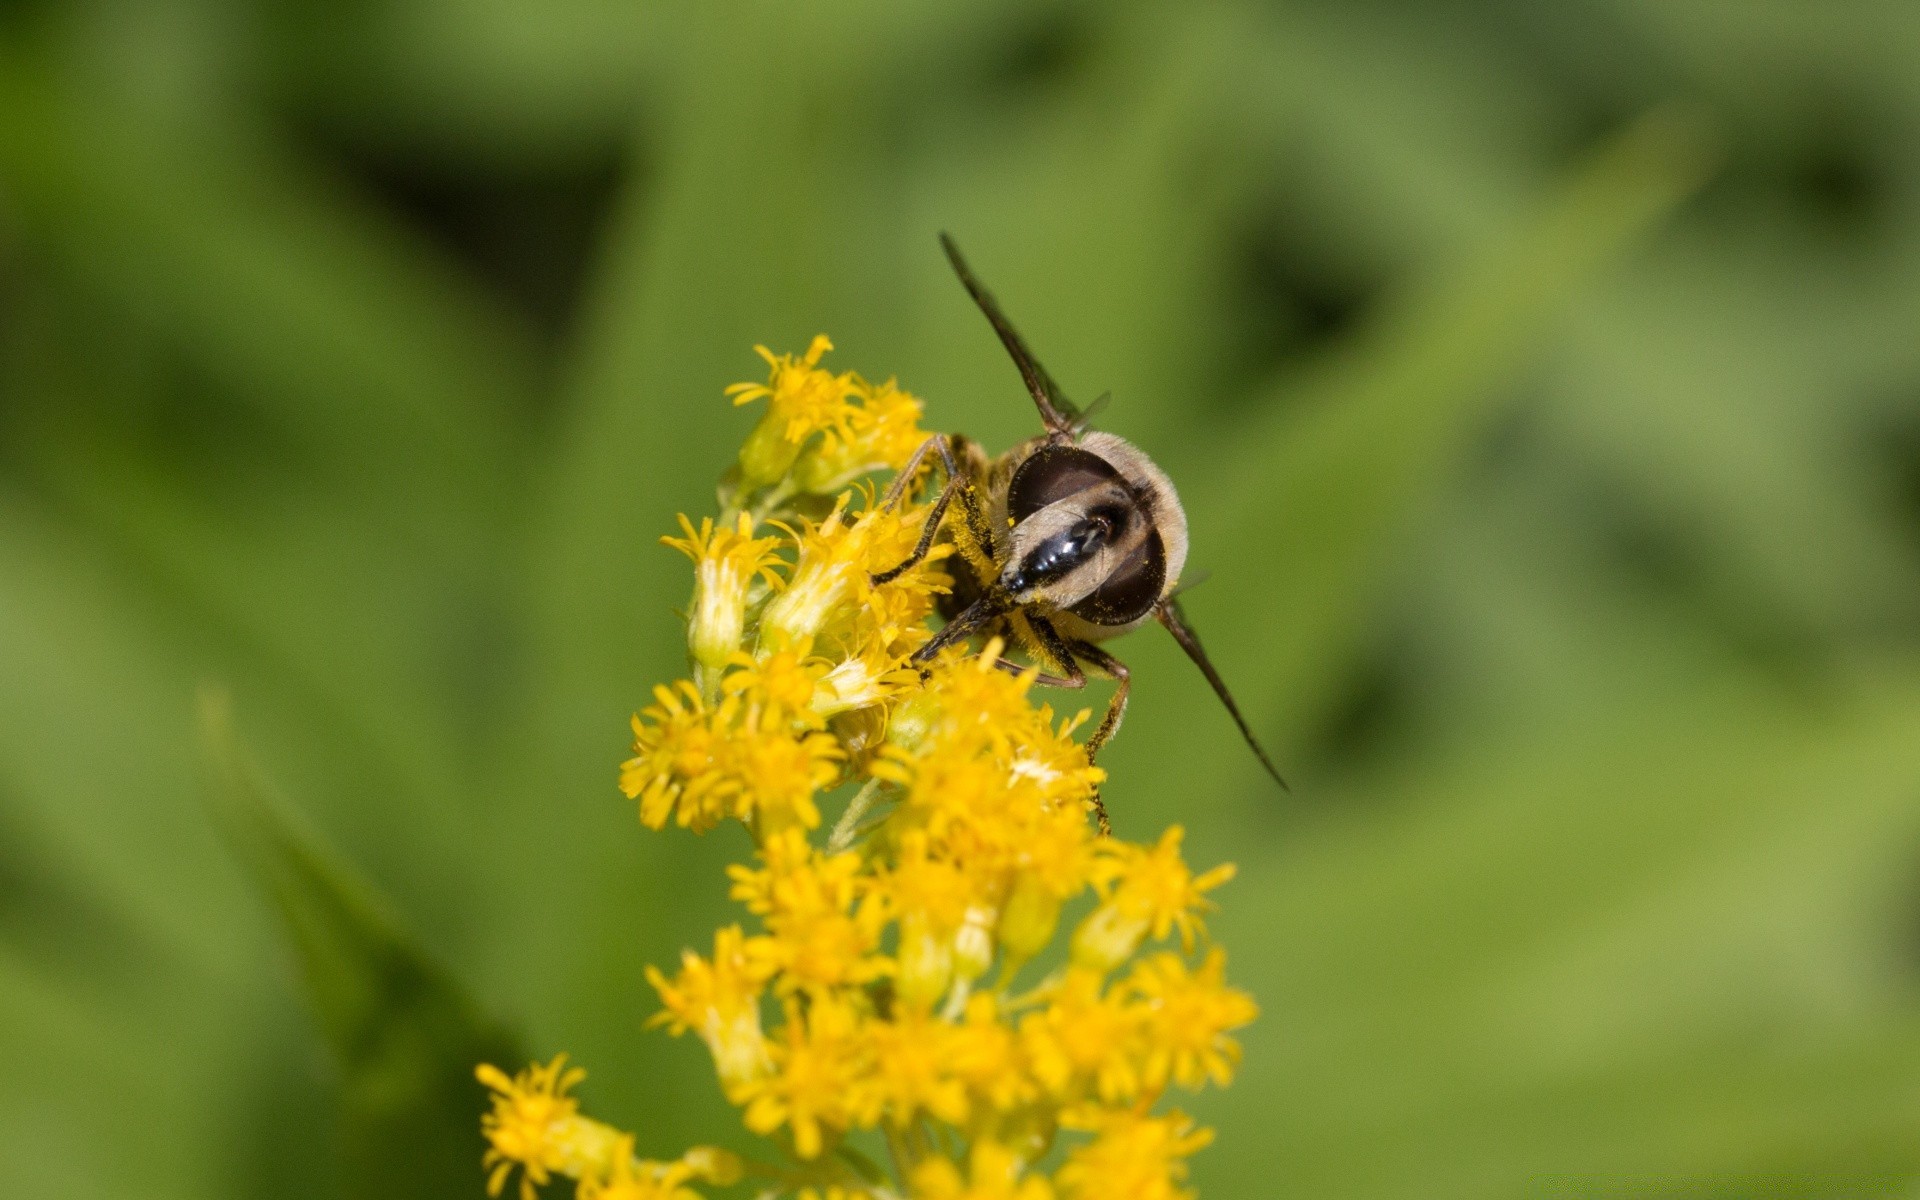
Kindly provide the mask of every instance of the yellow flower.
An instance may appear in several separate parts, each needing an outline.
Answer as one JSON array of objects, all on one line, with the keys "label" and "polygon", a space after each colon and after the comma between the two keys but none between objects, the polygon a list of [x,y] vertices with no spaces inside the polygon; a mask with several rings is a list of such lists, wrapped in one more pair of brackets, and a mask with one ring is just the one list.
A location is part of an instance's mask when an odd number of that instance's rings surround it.
[{"label": "yellow flower", "polygon": [[1062,1115],[1063,1126],[1096,1132],[1093,1142],[1074,1148],[1054,1177],[1064,1200],[1186,1200],[1195,1193],[1178,1185],[1187,1177],[1186,1158],[1212,1141],[1211,1130],[1196,1129],[1190,1119],[1177,1111],[1158,1118],[1137,1110],[1107,1110],[1087,1106]]},{"label": "yellow flower", "polygon": [[[1051,708],[1027,701],[1034,672],[1015,675],[994,667],[1002,646],[996,639],[976,656],[955,649],[935,661],[925,689],[899,706],[882,776],[909,788],[909,800],[925,805],[933,822],[977,811],[982,800],[1027,819],[1059,807],[1082,816],[1103,773],[1087,761],[1085,750],[1068,736],[1074,721],[1055,727]],[[965,792],[955,792],[956,780],[935,776],[985,767],[987,772],[965,782]]]},{"label": "yellow flower", "polygon": [[953,1029],[949,1037],[951,1070],[964,1081],[972,1094],[1002,1113],[1030,1104],[1039,1095],[1019,1038],[1001,1013],[999,1005],[992,993],[980,993],[970,996],[962,1019]]},{"label": "yellow flower", "polygon": [[743,1164],[731,1152],[711,1146],[693,1148],[679,1159],[669,1162],[636,1159],[633,1152],[634,1138],[622,1134],[610,1168],[602,1174],[582,1176],[576,1200],[701,1200],[699,1193],[683,1185],[696,1178],[722,1187],[736,1182],[743,1176]]},{"label": "yellow flower", "polygon": [[813,703],[820,677],[827,671],[827,660],[808,656],[809,644],[804,641],[759,658],[740,652],[731,654],[729,664],[735,667],[722,682],[723,693],[742,696],[750,718],[761,717],[776,724],[797,723],[810,728],[819,728],[824,722],[824,715],[815,710]]},{"label": "yellow flower", "polygon": [[1170,1079],[1184,1087],[1197,1090],[1209,1081],[1218,1086],[1228,1086],[1240,1057],[1240,1046],[1227,1034],[1254,1021],[1259,1011],[1249,995],[1224,984],[1225,952],[1217,946],[1210,951],[1197,971],[1190,971],[1179,955],[1160,953],[1135,965],[1123,989],[1139,1003],[1145,1051],[1144,1076],[1148,1089],[1159,1089]]},{"label": "yellow flower", "polygon": [[834,738],[825,732],[797,732],[770,713],[736,730],[726,746],[729,776],[723,785],[732,800],[729,814],[769,832],[798,825],[810,829],[819,825],[821,818],[813,796],[837,780],[843,753]]},{"label": "yellow flower", "polygon": [[651,828],[662,828],[671,816],[678,824],[702,833],[729,816],[751,822],[758,819],[775,828],[791,824],[816,826],[821,818],[812,797],[837,779],[842,752],[830,734],[796,729],[784,712],[765,704],[747,704],[749,696],[740,688],[711,710],[691,683],[682,680],[675,688],[655,687],[655,703],[633,719],[635,757],[622,764],[621,791],[640,802],[640,820]]},{"label": "yellow flower", "polygon": [[739,461],[743,482],[752,488],[775,482],[789,473],[805,443],[817,433],[833,438],[850,434],[851,400],[860,390],[851,374],[835,375],[818,367],[819,360],[833,345],[825,335],[815,336],[804,356],[776,355],[762,345],[754,349],[771,367],[767,384],[741,383],[728,386],[726,393],[737,407],[764,397],[771,401],[767,412],[741,449]]},{"label": "yellow flower", "polygon": [[753,538],[751,518],[741,513],[734,528],[715,528],[712,518],[703,518],[697,529],[683,513],[678,519],[685,537],[662,537],[661,542],[688,555],[695,564],[695,588],[688,618],[689,648],[697,670],[713,679],[741,646],[751,583],[758,577],[769,589],[777,589],[780,582],[772,567],[778,537]]},{"label": "yellow flower", "polygon": [[793,536],[798,552],[788,585],[769,602],[760,619],[759,642],[763,652],[837,633],[836,640],[849,649],[883,617],[888,628],[924,618],[932,607],[930,596],[944,587],[946,577],[935,566],[952,548],[936,547],[922,562],[883,585],[873,585],[871,576],[899,566],[916,546],[926,515],[919,508],[887,508],[870,503],[858,514],[847,513],[853,493],[842,493],[831,512],[818,523],[807,522]]},{"label": "yellow flower", "polygon": [[[1042,1176],[1021,1177],[1026,1164],[1012,1150],[990,1139],[982,1138],[975,1142],[970,1153],[968,1175],[964,1178],[955,1163],[943,1156],[928,1158],[912,1173],[911,1200],[1052,1200],[1053,1190]],[[1114,1193],[1114,1200],[1131,1200],[1120,1193]]]},{"label": "yellow flower", "polygon": [[1103,904],[1085,919],[1075,933],[1071,950],[1075,964],[1104,973],[1129,957],[1148,934],[1159,940],[1177,928],[1184,946],[1191,951],[1196,936],[1203,931],[1199,915],[1213,907],[1204,894],[1233,878],[1235,868],[1227,863],[1195,877],[1180,856],[1183,828],[1173,825],[1151,849],[1116,841],[1101,848],[1111,858],[1103,888]]},{"label": "yellow flower", "polygon": [[892,378],[876,387],[854,376],[852,382],[859,404],[847,411],[843,425],[831,436],[804,451],[793,469],[793,477],[801,491],[817,494],[830,494],[861,476],[881,469],[900,469],[929,435],[917,427],[923,409],[919,400],[902,390]]},{"label": "yellow flower", "polygon": [[635,756],[622,764],[619,785],[624,794],[639,801],[640,820],[651,828],[662,828],[670,816],[677,816],[679,824],[701,830],[709,829],[728,814],[724,795],[717,788],[722,779],[718,761],[726,734],[715,729],[715,715],[709,711],[696,687],[682,680],[673,687],[657,685],[652,692],[656,702],[632,719]]},{"label": "yellow flower", "polygon": [[911,762],[917,754],[976,752],[999,753],[1010,759],[1015,742],[1034,732],[1036,713],[1026,698],[1035,673],[1016,675],[996,669],[995,662],[1005,644],[996,639],[976,655],[959,646],[948,651],[929,666],[929,677],[917,704],[919,721],[899,739],[902,761]]},{"label": "yellow flower", "polygon": [[841,661],[833,665],[819,678],[811,704],[812,711],[824,717],[886,703],[919,684],[918,671],[904,664],[905,655],[914,648],[909,639],[889,638],[877,634],[863,641]]},{"label": "yellow flower", "polygon": [[955,1127],[966,1124],[969,1109],[966,1083],[954,1072],[951,1049],[952,1025],[915,1010],[905,1010],[890,1021],[871,1021],[863,1025],[874,1067],[873,1085],[888,1119],[895,1127],[906,1128],[921,1112]]},{"label": "yellow flower", "polygon": [[683,1185],[696,1174],[686,1163],[636,1162],[633,1155],[633,1138],[624,1136],[620,1141],[619,1151],[609,1172],[602,1176],[589,1176],[582,1178],[577,1194],[578,1200],[702,1200],[699,1194]]},{"label": "yellow flower", "polygon": [[888,915],[899,923],[896,992],[901,1003],[909,1008],[931,1008],[945,992],[953,973],[955,940],[974,905],[978,890],[977,878],[954,863],[930,856],[926,831],[909,829],[901,837],[895,863],[878,874],[874,890],[887,906]]},{"label": "yellow flower", "polygon": [[792,1134],[794,1153],[802,1159],[818,1158],[827,1138],[859,1125],[871,1125],[878,1116],[878,1101],[870,1082],[871,1062],[867,1040],[860,1036],[860,1018],[846,1002],[827,996],[817,996],[803,1010],[796,1000],[788,1000],[783,1032],[772,1048],[775,1071],[744,1086],[734,1102],[743,1106],[746,1127],[765,1136],[786,1125]]},{"label": "yellow flower", "polygon": [[712,1146],[695,1146],[687,1151],[678,1162],[689,1170],[693,1176],[718,1186],[729,1186],[740,1181],[745,1175],[745,1165],[738,1155],[723,1148]]},{"label": "yellow flower", "polygon": [[566,1068],[564,1053],[545,1065],[533,1064],[511,1078],[490,1063],[476,1067],[476,1077],[492,1091],[492,1110],[482,1117],[482,1130],[489,1144],[482,1164],[489,1173],[487,1188],[489,1196],[498,1196],[515,1166],[522,1171],[520,1193],[524,1200],[532,1200],[537,1186],[544,1185],[554,1173],[578,1176],[606,1169],[619,1151],[619,1133],[609,1127],[578,1115],[577,1101],[567,1094],[586,1074],[579,1068]]},{"label": "yellow flower", "polygon": [[722,1086],[730,1096],[768,1070],[772,1062],[761,1026],[759,1000],[768,978],[765,969],[749,954],[742,930],[736,925],[717,931],[713,957],[709,962],[690,950],[683,952],[681,971],[670,981],[656,968],[648,965],[645,976],[660,996],[665,1009],[648,1020],[650,1026],[664,1025],[675,1037],[689,1030],[696,1031],[710,1048]]},{"label": "yellow flower", "polygon": [[1101,975],[1081,969],[1071,969],[1045,992],[1046,1006],[1025,1016],[1019,1025],[1021,1042],[1036,1078],[1059,1100],[1075,1100],[1091,1092],[1107,1103],[1128,1101],[1140,1093],[1141,1014],[1115,992],[1104,992]]},{"label": "yellow flower", "polygon": [[784,993],[802,990],[813,993],[843,985],[863,983],[885,973],[890,964],[876,953],[883,915],[878,905],[863,902],[865,888],[859,855],[848,852],[828,857],[812,847],[801,830],[790,828],[767,838],[760,853],[763,868],[729,867],[733,897],[762,918],[768,935],[751,939],[747,951],[775,981],[776,988]]}]

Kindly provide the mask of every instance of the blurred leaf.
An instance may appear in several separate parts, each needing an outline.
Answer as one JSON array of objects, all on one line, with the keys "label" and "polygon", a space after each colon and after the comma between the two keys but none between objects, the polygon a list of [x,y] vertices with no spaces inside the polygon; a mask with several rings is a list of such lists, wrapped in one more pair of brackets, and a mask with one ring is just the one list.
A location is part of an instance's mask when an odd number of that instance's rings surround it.
[{"label": "blurred leaf", "polygon": [[1776,1186],[1816,1187],[1824,1179],[1910,1177],[1920,1169],[1920,981],[1899,962],[1920,814],[1910,802],[1920,751],[1912,734],[1920,700],[1910,681],[1862,682],[1856,699],[1815,715],[1792,699],[1732,677],[1669,682],[1601,714],[1591,708],[1525,744],[1474,745],[1368,785],[1377,806],[1306,830],[1286,848],[1218,834],[1207,840],[1233,843],[1249,893],[1228,900],[1217,928],[1225,943],[1270,948],[1241,972],[1273,1014],[1251,1034],[1245,1093],[1213,1102],[1243,1177],[1258,1173],[1304,1195],[1528,1196],[1540,1180],[1660,1179],[1677,1190],[1771,1171]]},{"label": "blurred leaf", "polygon": [[224,696],[209,691],[202,698],[201,717],[213,812],[243,863],[278,913],[297,958],[308,1001],[341,1075],[349,1194],[355,1197],[468,1197],[478,1188],[484,1091],[472,1077],[475,1064],[492,1061],[513,1070],[525,1060],[513,1036],[481,1015],[456,984],[398,925],[374,895],[266,787],[235,737]]},{"label": "blurred leaf", "polygon": [[76,85],[38,59],[0,42],[0,192],[21,235],[72,275],[138,313],[246,402],[258,406],[323,454],[343,486],[381,488],[416,505],[409,518],[444,538],[469,515],[448,499],[496,501],[502,472],[512,465],[505,441],[508,423],[533,378],[529,336],[494,303],[370,207],[240,123],[161,123],[127,97]]}]

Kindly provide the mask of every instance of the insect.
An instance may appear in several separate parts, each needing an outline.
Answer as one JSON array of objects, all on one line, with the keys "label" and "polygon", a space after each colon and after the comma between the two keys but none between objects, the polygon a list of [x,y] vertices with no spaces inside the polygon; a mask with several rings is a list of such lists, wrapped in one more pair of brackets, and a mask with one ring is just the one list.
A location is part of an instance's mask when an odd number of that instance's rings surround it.
[{"label": "insect", "polygon": [[[961,518],[948,531],[958,551],[947,563],[955,582],[941,609],[948,622],[910,658],[918,667],[963,638],[998,635],[1022,646],[1042,669],[1035,682],[1064,689],[1085,687],[1089,673],[1114,680],[1117,686],[1104,717],[1085,745],[1090,762],[1118,729],[1128,704],[1130,669],[1097,644],[1154,620],[1165,627],[1205,676],[1260,762],[1282,788],[1287,786],[1254,736],[1181,609],[1176,594],[1188,551],[1187,521],[1172,482],[1142,451],[1118,436],[1089,428],[1099,402],[1084,412],[1070,403],[966,264],[951,237],[939,237],[953,268],[1011,356],[1039,412],[1045,431],[990,461],[978,445],[959,435],[936,434],[920,447],[895,480],[883,503],[896,505],[930,455],[937,455],[946,477],[914,549],[902,563],[872,578],[882,584],[922,561],[942,530],[944,517],[957,500]],[[1103,833],[1110,829],[1104,806],[1096,793],[1094,808]],[[1026,668],[1002,657],[998,665],[1017,672]]]}]

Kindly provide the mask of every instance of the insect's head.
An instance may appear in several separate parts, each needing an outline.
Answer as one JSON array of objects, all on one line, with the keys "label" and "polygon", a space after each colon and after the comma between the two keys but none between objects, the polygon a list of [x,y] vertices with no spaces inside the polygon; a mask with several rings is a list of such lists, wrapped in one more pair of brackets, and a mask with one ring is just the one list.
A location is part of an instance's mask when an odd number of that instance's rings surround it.
[{"label": "insect's head", "polygon": [[1018,604],[1040,603],[1070,611],[1100,626],[1122,625],[1144,618],[1162,597],[1169,571],[1163,529],[1170,505],[1148,479],[1132,480],[1107,450],[1117,451],[1122,444],[1110,435],[1092,435],[1089,447],[1050,441],[1025,459],[1013,474],[1005,501],[1010,544],[999,586]]}]

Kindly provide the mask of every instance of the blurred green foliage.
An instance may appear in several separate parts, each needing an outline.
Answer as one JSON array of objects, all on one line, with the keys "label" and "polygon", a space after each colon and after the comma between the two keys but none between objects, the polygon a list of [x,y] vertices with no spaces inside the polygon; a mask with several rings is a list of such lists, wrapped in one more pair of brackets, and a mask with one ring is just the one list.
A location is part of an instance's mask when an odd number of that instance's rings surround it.
[{"label": "blurred green foliage", "polygon": [[[479,1165],[437,1166],[482,1099],[437,1075],[502,1026],[589,1066],[588,1102],[659,1156],[737,1130],[698,1047],[639,1029],[652,1004],[640,970],[710,936],[739,839],[645,835],[612,787],[629,711],[679,669],[684,564],[653,542],[678,509],[698,513],[749,422],[719,391],[762,370],[748,349],[833,334],[839,363],[927,396],[930,422],[1005,447],[1034,424],[1013,372],[939,258],[932,234],[950,228],[1070,392],[1116,394],[1103,423],[1145,445],[1182,485],[1208,584],[1187,605],[1295,787],[1276,797],[1178,650],[1149,632],[1120,644],[1139,681],[1108,796],[1123,834],[1185,822],[1194,860],[1241,863],[1214,928],[1264,1009],[1237,1086],[1194,1106],[1221,1134],[1195,1167],[1210,1197],[1827,1196],[1913,1194],[1920,1154],[1920,13],[1906,3],[1440,0],[642,6],[605,0],[12,0],[0,14],[0,1162],[21,1196],[478,1196]],[[259,772],[229,738],[197,766],[195,694],[218,679]]]}]

